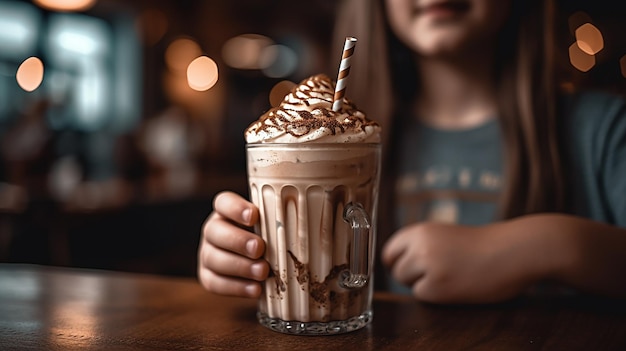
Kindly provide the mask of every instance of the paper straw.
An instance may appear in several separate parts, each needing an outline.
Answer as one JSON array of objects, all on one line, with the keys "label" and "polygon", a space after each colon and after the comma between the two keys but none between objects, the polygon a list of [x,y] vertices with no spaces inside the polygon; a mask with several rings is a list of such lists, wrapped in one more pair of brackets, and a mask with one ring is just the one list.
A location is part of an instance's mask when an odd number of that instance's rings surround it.
[{"label": "paper straw", "polygon": [[350,71],[351,59],[354,52],[355,42],[356,44],[357,39],[353,37],[346,37],[341,61],[336,85],[334,95],[332,109],[333,111],[337,112],[341,109],[346,88],[347,80]]}]

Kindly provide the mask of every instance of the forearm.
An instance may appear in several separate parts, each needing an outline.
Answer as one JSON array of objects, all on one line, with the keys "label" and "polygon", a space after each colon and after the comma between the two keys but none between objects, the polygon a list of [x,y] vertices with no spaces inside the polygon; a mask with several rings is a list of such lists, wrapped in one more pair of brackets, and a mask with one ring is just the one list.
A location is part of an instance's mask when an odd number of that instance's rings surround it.
[{"label": "forearm", "polygon": [[626,229],[620,228],[578,217],[559,214],[539,214],[521,217],[502,223],[509,236],[520,243],[521,248],[518,254],[528,256],[517,258],[520,263],[527,266],[529,274],[535,280],[552,280],[572,287],[581,291],[613,297],[626,297],[626,280],[623,273],[626,269]]}]

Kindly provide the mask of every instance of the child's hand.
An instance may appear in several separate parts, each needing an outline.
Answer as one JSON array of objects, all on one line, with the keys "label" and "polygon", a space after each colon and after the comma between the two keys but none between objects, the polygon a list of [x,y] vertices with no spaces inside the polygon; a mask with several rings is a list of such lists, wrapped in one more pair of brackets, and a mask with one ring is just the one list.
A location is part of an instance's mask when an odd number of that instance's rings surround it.
[{"label": "child's hand", "polygon": [[265,243],[261,238],[243,227],[250,227],[258,221],[259,215],[258,210],[254,205],[235,193],[229,192],[221,192],[214,199],[214,211],[208,217],[203,226],[201,239],[198,253],[198,278],[203,287],[212,292],[225,295],[248,297],[259,297],[261,290],[260,282],[267,278],[269,270],[269,264],[262,258],[265,248]]},{"label": "child's hand", "polygon": [[396,280],[411,287],[414,296],[421,300],[437,303],[486,303],[502,301],[518,295],[530,284],[533,278],[531,266],[525,267],[527,258],[523,255],[530,245],[519,245],[505,232],[505,226],[501,224],[481,227],[472,227],[435,223],[422,223],[403,228],[392,236],[383,248],[382,257],[383,263],[390,268],[393,276]]}]

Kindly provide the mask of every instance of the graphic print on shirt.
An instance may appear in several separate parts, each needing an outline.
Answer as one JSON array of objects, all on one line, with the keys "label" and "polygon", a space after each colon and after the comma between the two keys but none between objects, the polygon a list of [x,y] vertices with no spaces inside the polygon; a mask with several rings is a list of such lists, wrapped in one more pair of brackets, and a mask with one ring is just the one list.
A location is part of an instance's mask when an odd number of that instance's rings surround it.
[{"label": "graphic print on shirt", "polygon": [[415,121],[409,123],[403,131],[402,141],[399,147],[397,176],[395,185],[397,225],[402,226],[421,221],[434,221],[467,225],[483,224],[490,222],[495,218],[502,185],[502,147],[499,127],[495,119],[482,125],[473,128],[458,130],[443,130],[430,127]]},{"label": "graphic print on shirt", "polygon": [[501,185],[501,175],[491,170],[474,170],[466,167],[456,168],[439,166],[432,166],[421,172],[413,172],[402,175],[395,184],[401,223],[409,223],[428,220],[448,223],[481,222],[483,218],[492,216]]}]

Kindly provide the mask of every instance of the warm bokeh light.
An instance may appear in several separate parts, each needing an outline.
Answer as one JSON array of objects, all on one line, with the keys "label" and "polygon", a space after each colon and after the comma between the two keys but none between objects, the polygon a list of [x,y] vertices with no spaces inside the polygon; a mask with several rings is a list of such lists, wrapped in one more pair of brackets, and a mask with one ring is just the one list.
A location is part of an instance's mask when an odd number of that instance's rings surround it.
[{"label": "warm bokeh light", "polygon": [[270,92],[269,96],[269,100],[272,107],[276,107],[282,102],[284,98],[296,84],[293,82],[287,80],[283,80],[274,85]]},{"label": "warm bokeh light", "polygon": [[569,48],[569,56],[570,62],[574,67],[580,71],[584,72],[588,71],[595,66],[596,60],[594,55],[590,55],[585,52],[581,50],[577,43],[572,43]]},{"label": "warm bokeh light", "polygon": [[626,78],[626,55],[625,55],[621,57],[619,61],[620,66],[620,70],[623,77]]},{"label": "warm bokeh light", "polygon": [[585,23],[576,29],[575,34],[577,44],[581,50],[590,55],[594,55],[603,49],[604,45],[603,37],[599,29],[590,23]]},{"label": "warm bokeh light", "polygon": [[167,17],[161,10],[154,8],[149,8],[140,13],[137,19],[136,25],[140,32],[144,41],[148,45],[154,45],[162,39],[167,31],[169,24]]},{"label": "warm bokeh light", "polygon": [[50,10],[61,11],[83,11],[88,9],[94,6],[97,0],[35,0],[34,2],[38,5],[42,7]]},{"label": "warm bokeh light", "polygon": [[214,60],[206,56],[200,56],[192,61],[187,68],[187,80],[190,87],[197,91],[206,91],[215,85],[218,79],[218,67]]},{"label": "warm bokeh light", "polygon": [[202,51],[198,43],[194,40],[190,38],[179,38],[171,42],[167,48],[165,54],[165,60],[169,68],[174,71],[185,71],[191,62],[196,58],[201,55]]},{"label": "warm bokeh light", "polygon": [[19,67],[16,74],[16,78],[17,82],[22,89],[29,92],[33,91],[39,87],[43,80],[44,71],[44,67],[42,62],[39,58],[35,57],[30,57],[23,62]]},{"label": "warm bokeh light", "polygon": [[239,69],[261,69],[259,60],[264,49],[274,44],[272,40],[266,36],[255,34],[245,34],[229,39],[222,48],[222,57],[225,63],[231,67]]}]

